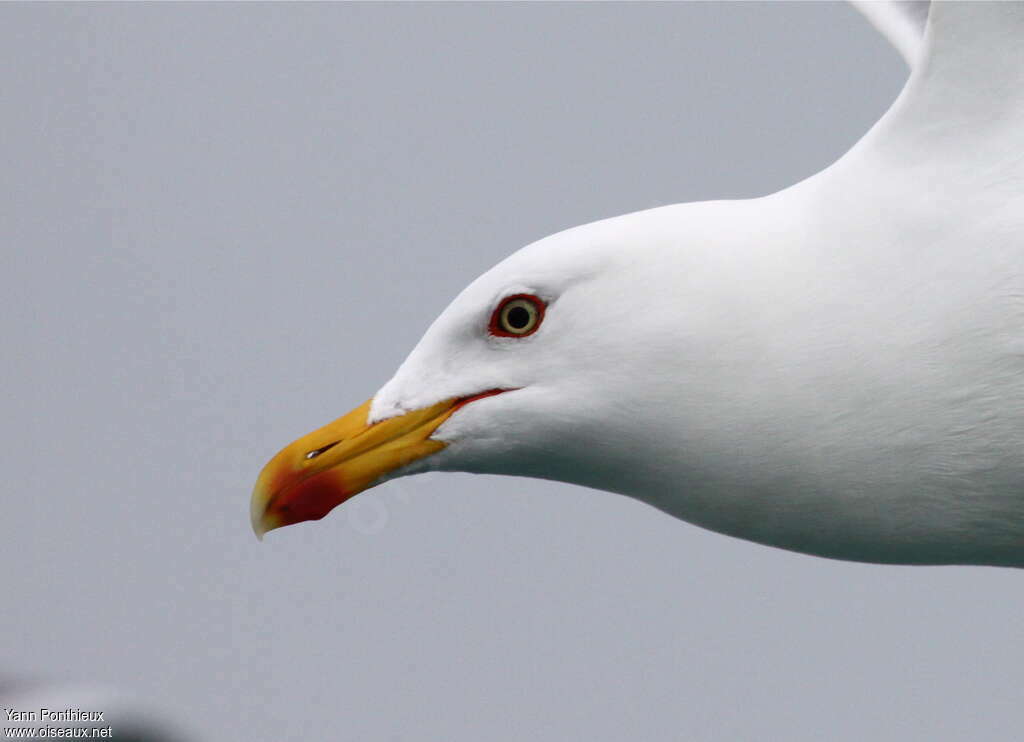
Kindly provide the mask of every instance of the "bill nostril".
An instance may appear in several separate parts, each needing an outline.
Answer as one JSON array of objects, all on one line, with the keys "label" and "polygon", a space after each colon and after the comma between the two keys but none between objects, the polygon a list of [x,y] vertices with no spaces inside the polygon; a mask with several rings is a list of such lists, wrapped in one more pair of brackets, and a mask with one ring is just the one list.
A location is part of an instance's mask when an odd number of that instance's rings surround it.
[{"label": "bill nostril", "polygon": [[336,441],[319,448],[308,452],[304,455],[305,460],[310,460],[315,458],[337,445],[341,441]]}]

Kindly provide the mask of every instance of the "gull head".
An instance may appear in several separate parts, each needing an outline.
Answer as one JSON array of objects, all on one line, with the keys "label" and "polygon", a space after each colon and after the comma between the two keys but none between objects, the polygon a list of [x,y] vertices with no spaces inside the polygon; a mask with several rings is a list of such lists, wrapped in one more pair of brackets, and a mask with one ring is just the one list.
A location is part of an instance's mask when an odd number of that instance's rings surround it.
[{"label": "gull head", "polygon": [[[673,448],[674,414],[686,392],[687,354],[700,355],[700,337],[718,336],[709,301],[686,302],[695,292],[705,298],[715,285],[727,285],[711,257],[721,245],[719,225],[731,209],[725,202],[665,207],[597,222],[558,233],[523,248],[475,280],[439,315],[394,375],[372,398],[349,413],[286,446],[261,471],[252,499],[252,524],[258,536],[274,528],[321,517],[355,494],[389,479],[435,469],[539,477],[626,491],[655,472],[658,456]],[[702,311],[676,311],[681,301],[703,307]]]}]

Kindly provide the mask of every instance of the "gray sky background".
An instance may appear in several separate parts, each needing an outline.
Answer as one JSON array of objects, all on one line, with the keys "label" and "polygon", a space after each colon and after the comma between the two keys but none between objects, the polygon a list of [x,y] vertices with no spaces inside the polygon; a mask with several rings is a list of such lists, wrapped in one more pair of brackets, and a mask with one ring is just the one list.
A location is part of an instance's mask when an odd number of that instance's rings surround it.
[{"label": "gray sky background", "polygon": [[654,5],[1,5],[0,15],[0,222],[3,358],[0,673],[115,685],[157,701],[170,717],[214,740],[555,741],[1008,739],[1019,735],[1024,706],[1022,573],[990,568],[904,568],[846,564],[795,555],[701,531],[627,498],[554,483],[463,475],[431,475],[394,482],[365,494],[322,521],[274,532],[260,545],[249,530],[247,498],[258,470],[280,446],[362,402],[387,379],[432,319],[466,283],[519,246],[577,223],[676,201],[758,196],[795,182],[835,160],[884,112],[907,76],[901,60],[860,16],[843,4],[704,4]]}]

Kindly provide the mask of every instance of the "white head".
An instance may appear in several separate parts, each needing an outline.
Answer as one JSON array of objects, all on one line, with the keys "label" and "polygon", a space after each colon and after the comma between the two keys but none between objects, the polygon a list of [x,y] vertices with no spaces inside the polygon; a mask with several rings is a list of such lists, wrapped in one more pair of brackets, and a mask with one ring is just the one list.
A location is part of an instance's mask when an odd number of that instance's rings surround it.
[{"label": "white head", "polygon": [[554,479],[631,495],[696,524],[745,538],[825,555],[881,561],[937,560],[967,518],[951,515],[937,491],[950,477],[935,475],[934,455],[950,461],[939,441],[951,399],[941,393],[950,365],[936,365],[926,349],[937,346],[918,316],[908,312],[902,283],[876,281],[872,262],[851,251],[833,258],[834,242],[851,236],[811,226],[815,212],[792,200],[792,190],[754,201],[701,203],[667,207],[594,223],[548,237],[515,253],[469,285],[433,323],[390,381],[359,409],[285,447],[263,470],[253,497],[253,521],[257,532],[318,517],[353,495],[387,479],[437,469]]},{"label": "white head", "polygon": [[[698,373],[709,357],[723,362],[721,343],[734,333],[721,327],[738,308],[729,296],[744,285],[725,275],[745,261],[722,243],[724,233],[741,245],[743,228],[722,229],[733,221],[737,203],[719,202],[666,207],[585,225],[545,238],[518,251],[470,284],[438,317],[396,373],[365,406],[286,447],[263,471],[253,503],[257,531],[318,517],[357,492],[390,478],[436,469],[534,476],[629,491],[636,480],[651,476],[659,458],[676,452],[687,437],[685,420],[666,420],[661,412],[680,409],[686,397],[700,405],[701,385],[657,369],[691,367]],[[675,311],[691,304],[694,311]],[[628,457],[632,467],[619,466]]]}]

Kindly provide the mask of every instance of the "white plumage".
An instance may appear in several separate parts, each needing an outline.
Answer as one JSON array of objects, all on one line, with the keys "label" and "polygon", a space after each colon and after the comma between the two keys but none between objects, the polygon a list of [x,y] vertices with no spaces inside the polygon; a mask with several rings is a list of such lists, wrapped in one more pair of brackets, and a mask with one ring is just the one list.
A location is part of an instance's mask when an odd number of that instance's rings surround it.
[{"label": "white plumage", "polygon": [[[1024,4],[934,4],[923,41],[914,36],[922,5],[892,4],[867,11],[914,65],[910,81],[887,114],[838,163],[792,187],[761,199],[683,204],[613,218],[552,235],[517,252],[468,286],[433,324],[396,374],[372,400],[369,423],[490,389],[515,390],[469,403],[441,424],[432,437],[449,445],[390,472],[395,477],[427,470],[455,470],[542,477],[630,495],[680,518],[733,536],[827,557],[880,562],[1024,565],[1024,53]],[[487,321],[504,296],[534,294],[548,303],[539,331],[525,338],[492,337]]]},{"label": "white plumage", "polygon": [[919,56],[923,43],[930,2],[926,0],[852,0],[852,4],[879,30],[900,53],[908,64],[913,67]]}]

